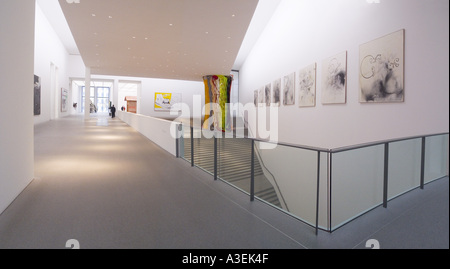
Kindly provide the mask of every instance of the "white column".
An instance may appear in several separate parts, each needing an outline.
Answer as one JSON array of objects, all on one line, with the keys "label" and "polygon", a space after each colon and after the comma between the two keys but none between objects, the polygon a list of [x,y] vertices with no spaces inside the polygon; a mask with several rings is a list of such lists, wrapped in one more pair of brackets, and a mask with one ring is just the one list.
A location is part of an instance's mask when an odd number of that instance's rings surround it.
[{"label": "white column", "polygon": [[90,93],[91,75],[91,71],[90,67],[86,67],[85,74],[85,105],[84,103],[85,111],[85,120],[89,119],[90,117]]}]

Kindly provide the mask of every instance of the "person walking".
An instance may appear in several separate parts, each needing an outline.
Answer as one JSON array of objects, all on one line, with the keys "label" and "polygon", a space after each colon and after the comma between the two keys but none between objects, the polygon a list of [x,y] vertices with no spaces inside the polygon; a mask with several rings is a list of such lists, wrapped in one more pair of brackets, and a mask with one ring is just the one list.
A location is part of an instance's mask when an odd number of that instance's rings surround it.
[{"label": "person walking", "polygon": [[115,115],[116,109],[114,105],[111,105],[113,106],[109,109],[111,110],[111,114],[112,118],[115,118]]}]

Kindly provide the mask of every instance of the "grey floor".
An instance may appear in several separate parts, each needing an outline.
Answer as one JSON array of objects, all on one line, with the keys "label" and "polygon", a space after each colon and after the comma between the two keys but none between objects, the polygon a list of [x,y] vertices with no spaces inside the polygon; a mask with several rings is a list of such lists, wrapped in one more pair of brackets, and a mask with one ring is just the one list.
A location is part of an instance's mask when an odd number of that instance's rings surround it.
[{"label": "grey floor", "polygon": [[368,239],[377,239],[381,249],[449,249],[449,181],[447,176],[426,185],[424,190],[416,189],[391,201],[387,209],[379,207],[331,233],[322,231],[316,236],[313,228],[260,201],[250,202],[247,195],[221,181],[214,181],[210,175],[197,168],[192,168],[185,160],[175,158],[118,119],[97,116],[85,121],[81,116],[72,116],[35,126],[35,179],[0,216],[0,249],[64,249],[68,239],[77,239],[82,249],[364,249]]}]

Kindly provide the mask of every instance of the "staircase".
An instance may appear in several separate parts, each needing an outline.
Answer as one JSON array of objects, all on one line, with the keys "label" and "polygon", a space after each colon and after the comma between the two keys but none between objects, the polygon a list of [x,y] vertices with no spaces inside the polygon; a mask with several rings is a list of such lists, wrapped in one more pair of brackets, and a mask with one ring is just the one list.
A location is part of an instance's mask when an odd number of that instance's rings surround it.
[{"label": "staircase", "polygon": [[[244,138],[222,138],[217,140],[218,144],[218,177],[223,180],[249,193],[250,193],[251,171],[251,140]],[[255,154],[254,163],[255,191],[255,196],[278,207],[281,207],[276,191],[265,175],[258,159]],[[194,138],[194,164],[212,174],[214,174],[214,139],[200,138]],[[191,160],[191,139],[187,136],[184,140],[184,158],[190,162]]]}]

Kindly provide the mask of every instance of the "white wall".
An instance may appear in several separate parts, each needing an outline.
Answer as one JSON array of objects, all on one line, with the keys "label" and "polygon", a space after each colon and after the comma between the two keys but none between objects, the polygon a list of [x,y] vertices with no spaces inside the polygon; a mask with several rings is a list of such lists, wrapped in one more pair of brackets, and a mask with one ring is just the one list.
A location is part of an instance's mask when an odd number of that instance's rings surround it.
[{"label": "white wall", "polygon": [[2,82],[0,89],[0,105],[1,109],[0,118],[0,215],[7,207],[33,179],[34,173],[33,91],[34,28],[35,8],[34,0],[1,0],[0,5],[0,78]]},{"label": "white wall", "polygon": [[[36,4],[35,49],[35,74],[41,78],[41,115],[35,116],[34,119],[35,124],[45,122],[49,120],[66,116],[70,114],[72,109],[72,100],[70,90],[68,71],[69,55],[67,51],[54,30],[41,10],[38,4]],[[61,88],[66,88],[69,92],[68,105],[67,112],[61,112]],[[57,78],[55,82],[52,78],[51,65],[57,66]]]},{"label": "white wall", "polygon": [[[370,4],[362,0],[282,0],[271,20],[252,50],[240,71],[240,100],[244,103],[252,103],[254,90],[312,63],[317,63],[317,93],[316,108],[300,108],[296,105],[287,107],[282,105],[279,110],[279,141],[319,147],[332,148],[387,139],[434,133],[449,132],[449,122],[449,2],[445,0],[381,0],[381,4]],[[359,80],[358,76],[359,56],[359,45],[393,32],[405,28],[405,102],[392,104],[359,104]],[[348,51],[347,103],[343,105],[321,105],[321,96],[322,60],[344,51]]]},{"label": "white wall", "polygon": [[[162,112],[154,110],[154,100],[156,92],[181,93],[182,95],[182,102],[186,104],[192,112],[194,106],[193,104],[194,96],[197,96],[201,102],[202,106],[204,105],[204,92],[205,88],[203,81],[190,81],[180,80],[162,79],[150,78],[132,77],[114,76],[92,75],[91,80],[110,80],[115,82],[114,92],[112,94],[112,100],[116,107],[120,109],[117,105],[118,103],[118,84],[120,81],[135,82],[141,83],[141,87],[138,90],[138,113],[147,116],[166,119],[174,119],[178,117],[177,115],[170,115],[170,112]],[[84,77],[84,69],[81,58],[80,56],[70,56],[70,77],[79,79]]]}]

